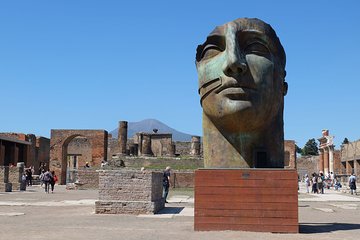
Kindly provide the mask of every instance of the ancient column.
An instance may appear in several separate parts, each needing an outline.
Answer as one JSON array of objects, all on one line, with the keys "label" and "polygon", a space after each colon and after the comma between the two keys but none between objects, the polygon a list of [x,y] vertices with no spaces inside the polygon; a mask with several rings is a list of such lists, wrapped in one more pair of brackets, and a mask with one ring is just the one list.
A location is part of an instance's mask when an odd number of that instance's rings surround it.
[{"label": "ancient column", "polygon": [[[20,162],[24,162],[25,164],[25,166],[30,167],[35,165],[35,164],[36,158],[36,136],[33,134],[27,134],[26,137],[27,141],[28,141],[32,144],[28,146],[28,152],[27,159],[20,159]],[[37,166],[39,163],[36,164]]]},{"label": "ancient column", "polygon": [[0,139],[0,166],[4,166],[5,160],[4,161],[5,155],[5,146],[2,145],[2,141]]},{"label": "ancient column", "polygon": [[17,143],[14,143],[14,149],[13,147],[14,154],[13,152],[13,157],[12,161],[15,166],[18,162],[19,158],[19,147]]},{"label": "ancient column", "polygon": [[152,155],[151,144],[151,135],[147,134],[143,134],[142,137],[142,155],[146,156],[150,156]]},{"label": "ancient column", "polygon": [[335,173],[334,172],[334,161],[333,157],[334,151],[333,153],[334,149],[333,146],[329,146],[329,172]]},{"label": "ancient column", "polygon": [[319,149],[319,154],[318,169],[320,171],[324,171],[324,151],[323,149]]},{"label": "ancient column", "polygon": [[143,134],[141,133],[136,133],[136,135],[138,146],[138,154],[136,155],[141,156],[142,154],[142,142]]},{"label": "ancient column", "polygon": [[324,174],[327,173],[328,173],[329,169],[329,152],[328,147],[325,147],[324,150]]},{"label": "ancient column", "polygon": [[176,147],[175,143],[172,143],[171,145],[170,156],[174,157],[175,155],[176,157]]},{"label": "ancient column", "polygon": [[200,154],[200,136],[192,136],[191,141],[190,155],[197,156],[201,155]]},{"label": "ancient column", "polygon": [[120,152],[122,155],[126,155],[127,137],[128,126],[128,122],[126,121],[121,121],[119,122],[118,135],[118,142],[120,150]]}]

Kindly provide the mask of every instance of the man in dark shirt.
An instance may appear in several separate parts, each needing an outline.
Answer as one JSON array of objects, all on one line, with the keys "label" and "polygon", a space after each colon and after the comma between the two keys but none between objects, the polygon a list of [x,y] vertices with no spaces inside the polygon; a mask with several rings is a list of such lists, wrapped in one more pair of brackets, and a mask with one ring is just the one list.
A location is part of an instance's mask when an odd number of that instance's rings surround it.
[{"label": "man in dark shirt", "polygon": [[167,199],[168,194],[170,185],[170,170],[171,170],[170,166],[167,166],[163,174],[163,196],[165,200],[165,203],[168,203],[166,199]]}]

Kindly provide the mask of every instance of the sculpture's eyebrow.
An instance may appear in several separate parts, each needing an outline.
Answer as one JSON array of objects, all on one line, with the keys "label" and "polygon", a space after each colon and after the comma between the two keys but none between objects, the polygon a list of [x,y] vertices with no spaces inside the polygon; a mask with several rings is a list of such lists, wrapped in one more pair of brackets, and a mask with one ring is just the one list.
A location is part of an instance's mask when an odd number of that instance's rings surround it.
[{"label": "sculpture's eyebrow", "polygon": [[250,30],[243,30],[238,32],[238,38],[240,42],[242,42],[246,44],[248,44],[255,40],[255,41],[259,41],[266,45],[272,50],[276,49],[274,43],[270,37],[265,33],[261,31],[252,29]]}]

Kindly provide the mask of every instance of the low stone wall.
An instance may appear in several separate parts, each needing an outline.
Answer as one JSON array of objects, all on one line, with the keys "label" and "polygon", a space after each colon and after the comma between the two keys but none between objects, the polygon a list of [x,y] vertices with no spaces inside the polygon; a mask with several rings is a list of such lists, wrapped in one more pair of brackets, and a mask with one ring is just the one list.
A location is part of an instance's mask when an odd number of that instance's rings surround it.
[{"label": "low stone wall", "polygon": [[194,186],[194,173],[193,171],[185,172],[177,171],[175,172],[171,172],[170,180],[171,186],[171,187],[176,188],[193,188]]},{"label": "low stone wall", "polygon": [[99,173],[97,170],[93,169],[84,169],[82,170],[78,170],[77,173],[77,177],[79,184],[76,185],[78,185],[78,189],[98,189],[99,187]]},{"label": "low stone wall", "polygon": [[160,172],[154,172],[148,171],[144,172],[132,170],[104,170],[99,172],[99,201],[96,201],[95,206],[95,212],[98,214],[146,214],[155,213],[164,208],[165,202],[162,196],[162,178],[163,174]]}]

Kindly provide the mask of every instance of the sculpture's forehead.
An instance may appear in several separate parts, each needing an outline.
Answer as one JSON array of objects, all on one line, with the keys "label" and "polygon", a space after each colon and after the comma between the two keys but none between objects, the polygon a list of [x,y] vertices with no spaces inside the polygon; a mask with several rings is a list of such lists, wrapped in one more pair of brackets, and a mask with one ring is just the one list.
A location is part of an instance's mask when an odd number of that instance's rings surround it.
[{"label": "sculpture's forehead", "polygon": [[208,36],[219,35],[221,36],[226,35],[227,32],[237,32],[242,31],[257,32],[264,35],[264,36],[273,37],[273,33],[271,28],[269,25],[258,19],[252,19],[242,18],[232,21],[220,26],[217,26]]}]

